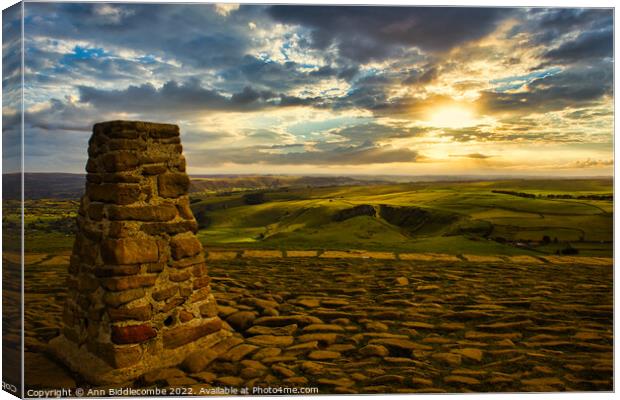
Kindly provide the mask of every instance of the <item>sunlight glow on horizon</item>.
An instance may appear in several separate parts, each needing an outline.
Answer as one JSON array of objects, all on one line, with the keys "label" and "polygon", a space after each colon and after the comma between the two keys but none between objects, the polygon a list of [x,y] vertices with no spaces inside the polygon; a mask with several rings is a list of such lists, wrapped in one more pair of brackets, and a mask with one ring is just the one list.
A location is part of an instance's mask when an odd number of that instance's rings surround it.
[{"label": "sunlight glow on horizon", "polygon": [[452,106],[441,106],[429,113],[429,117],[427,121],[425,121],[429,126],[437,128],[451,128],[455,129],[469,127],[477,125],[479,121],[475,116],[474,112],[470,109],[462,106],[450,105]]}]

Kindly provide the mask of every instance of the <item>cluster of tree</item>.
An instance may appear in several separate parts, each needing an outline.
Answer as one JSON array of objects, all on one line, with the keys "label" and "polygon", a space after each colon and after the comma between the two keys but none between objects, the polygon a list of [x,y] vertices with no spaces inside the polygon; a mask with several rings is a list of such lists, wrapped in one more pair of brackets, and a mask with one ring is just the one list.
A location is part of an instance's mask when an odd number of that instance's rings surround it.
[{"label": "cluster of tree", "polygon": [[249,205],[256,205],[265,203],[267,200],[264,193],[262,192],[255,192],[253,193],[248,193],[243,195],[242,198],[244,204]]},{"label": "cluster of tree", "polygon": [[492,193],[505,194],[521,197],[528,198],[536,198],[559,199],[568,199],[591,200],[613,200],[613,194],[589,195],[580,195],[560,194],[556,194],[538,195],[530,193],[513,191],[509,190],[492,190]]},{"label": "cluster of tree", "polygon": [[545,196],[550,199],[572,199],[595,200],[613,200],[613,194],[597,195],[581,195],[577,196],[565,194],[548,194],[550,195]]},{"label": "cluster of tree", "polygon": [[565,248],[557,250],[556,253],[556,254],[561,255],[574,255],[579,254],[579,250],[578,249],[573,247],[569,244],[567,244],[567,246]]},{"label": "cluster of tree", "polygon": [[505,194],[522,197],[527,198],[536,198],[536,195],[534,194],[522,192],[513,191],[505,190],[492,190],[492,193]]}]

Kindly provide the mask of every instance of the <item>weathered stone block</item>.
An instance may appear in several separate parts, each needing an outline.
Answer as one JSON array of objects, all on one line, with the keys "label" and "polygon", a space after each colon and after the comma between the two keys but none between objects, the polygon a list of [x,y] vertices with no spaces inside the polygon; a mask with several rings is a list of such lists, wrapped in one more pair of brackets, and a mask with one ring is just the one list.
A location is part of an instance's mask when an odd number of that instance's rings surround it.
[{"label": "weathered stone block", "polygon": [[77,274],[80,270],[80,258],[76,254],[72,254],[70,258],[69,269],[69,271],[68,269],[69,274]]},{"label": "weathered stone block", "polygon": [[187,298],[191,295],[193,291],[191,287],[184,286],[180,286],[179,291],[181,297]]},{"label": "weathered stone block", "polygon": [[160,310],[165,313],[166,313],[171,310],[184,303],[185,299],[181,297],[175,297],[166,301],[164,305]]},{"label": "weathered stone block", "polygon": [[222,321],[218,318],[214,318],[196,325],[184,325],[167,330],[163,334],[163,342],[165,348],[176,348],[196,340],[211,333],[218,331],[222,328]]},{"label": "weathered stone block", "polygon": [[93,276],[89,274],[81,274],[78,279],[78,290],[83,291],[90,292],[96,290],[99,286],[99,280],[97,279]]},{"label": "weathered stone block", "polygon": [[196,278],[193,282],[193,289],[199,289],[208,286],[210,283],[210,279],[208,276],[204,276],[206,277]]},{"label": "weathered stone block", "polygon": [[199,302],[208,298],[211,293],[210,291],[210,287],[203,287],[203,288],[195,290],[192,294],[188,299],[188,303],[192,304],[193,303]]},{"label": "weathered stone block", "polygon": [[143,175],[156,175],[165,173],[168,170],[166,166],[162,164],[148,164],[150,165],[145,165],[142,167],[142,171]]},{"label": "weathered stone block", "polygon": [[89,182],[98,184],[103,182],[103,178],[101,174],[95,173],[89,173],[86,175],[86,179],[88,183]]},{"label": "weathered stone block", "polygon": [[183,323],[188,322],[193,319],[194,319],[194,315],[188,311],[182,310],[179,313],[179,321]]},{"label": "weathered stone block", "polygon": [[111,337],[112,342],[116,344],[128,344],[141,343],[157,336],[157,331],[153,327],[148,324],[142,324],[140,325],[112,326]]},{"label": "weathered stone block", "polygon": [[[184,156],[180,155],[178,158],[170,160],[168,165],[172,168],[175,169],[180,172],[185,172],[186,170],[186,161]],[[177,151],[181,152],[181,148]]]},{"label": "weathered stone block", "polygon": [[102,156],[101,161],[106,172],[115,172],[124,171],[136,168],[139,164],[139,159],[136,153],[131,151],[114,151],[106,153]]},{"label": "weathered stone block", "polygon": [[182,218],[189,220],[193,220],[194,218],[193,214],[190,207],[189,199],[187,198],[183,198],[178,201],[177,207]]},{"label": "weathered stone block", "polygon": [[103,286],[107,289],[111,291],[119,291],[136,288],[153,286],[155,284],[157,277],[156,275],[135,275],[133,276],[118,277],[103,279],[102,282]]},{"label": "weathered stone block", "polygon": [[66,286],[70,289],[72,289],[77,290],[79,287],[78,279],[74,277],[70,276],[66,278]]},{"label": "weathered stone block", "polygon": [[218,358],[219,353],[212,349],[201,349],[194,352],[187,357],[183,362],[182,366],[187,372],[194,373],[202,371],[210,364]]},{"label": "weathered stone block", "polygon": [[178,293],[178,286],[170,286],[172,287],[165,288],[152,293],[151,296],[155,301],[162,301],[174,296]]},{"label": "weathered stone block", "polygon": [[94,264],[97,258],[98,252],[98,248],[97,243],[83,236],[77,236],[74,244],[73,253],[79,255],[82,262],[89,264]]},{"label": "weathered stone block", "polygon": [[197,232],[198,228],[197,224],[195,220],[191,221],[187,221],[173,222],[157,222],[147,223],[143,224],[140,230],[150,235],[160,235],[164,234],[173,235],[186,232]]},{"label": "weathered stone block", "polygon": [[196,277],[206,277],[208,271],[207,267],[205,263],[201,263],[194,265],[192,268],[192,274]]},{"label": "weathered stone block", "polygon": [[111,264],[131,264],[157,262],[159,256],[157,244],[153,239],[134,239],[126,238],[124,239],[107,239],[103,241],[101,248],[102,257],[105,262]]},{"label": "weathered stone block", "polygon": [[170,138],[154,139],[157,143],[166,144],[180,144],[181,142],[179,137],[172,137]]},{"label": "weathered stone block", "polygon": [[101,203],[94,202],[89,204],[88,209],[88,215],[90,219],[94,220],[99,221],[103,218],[103,213],[104,205],[105,204]]},{"label": "weathered stone block", "polygon": [[178,272],[170,272],[169,276],[169,280],[173,282],[182,282],[187,280],[191,278],[191,274],[187,271],[182,271]]},{"label": "weathered stone block", "polygon": [[143,306],[128,308],[111,308],[107,310],[110,320],[113,322],[123,321],[128,320],[145,321],[149,320],[152,316],[152,308],[149,304],[145,306]]},{"label": "weathered stone block", "polygon": [[110,221],[108,229],[108,236],[111,238],[123,238],[133,236],[137,230],[132,226],[131,222],[121,221]]},{"label": "weathered stone block", "polygon": [[142,151],[146,150],[147,146],[146,142],[140,139],[111,139],[107,142],[109,150],[133,150]]},{"label": "weathered stone block", "polygon": [[142,181],[142,177],[138,176],[128,173],[118,172],[120,173],[106,173],[102,174],[102,181],[105,183],[139,183]]},{"label": "weathered stone block", "polygon": [[136,184],[119,184],[109,183],[97,184],[87,183],[87,193],[92,201],[98,201],[106,203],[112,203],[124,205],[136,202],[140,196],[140,187]]},{"label": "weathered stone block", "polygon": [[63,336],[64,336],[69,340],[73,342],[77,343],[81,342],[80,335],[77,331],[77,329],[67,326],[65,326],[62,330]]},{"label": "weathered stone block", "polygon": [[178,197],[187,193],[189,189],[190,181],[188,175],[184,173],[167,173],[158,176],[158,187],[159,195],[166,198],[171,198]]},{"label": "weathered stone block", "polygon": [[205,253],[201,252],[196,255],[192,257],[185,258],[178,260],[171,261],[169,264],[172,268],[183,269],[196,266],[200,264],[204,264],[204,254]]},{"label": "weathered stone block", "polygon": [[94,271],[95,276],[104,278],[108,277],[121,276],[126,276],[138,274],[141,270],[141,266],[138,264],[134,265],[111,265],[97,266]]},{"label": "weathered stone block", "polygon": [[100,172],[98,166],[98,164],[95,159],[89,159],[85,167],[86,172],[91,173],[95,173]]},{"label": "weathered stone block", "polygon": [[215,301],[213,300],[214,301],[209,301],[201,305],[200,305],[199,309],[202,317],[213,317],[218,315],[217,306]]},{"label": "weathered stone block", "polygon": [[92,225],[90,225],[85,226],[82,230],[82,232],[86,238],[87,238],[94,242],[99,242],[102,237],[103,233],[99,228],[98,230],[98,226],[90,224]]},{"label": "weathered stone block", "polygon": [[165,264],[163,263],[150,263],[146,265],[147,272],[152,273],[160,272],[164,270]]},{"label": "weathered stone block", "polygon": [[114,307],[118,307],[122,305],[141,298],[145,297],[145,292],[143,288],[138,288],[125,291],[117,292],[108,292],[104,294],[103,299],[106,304]]},{"label": "weathered stone block", "polygon": [[148,221],[168,221],[174,219],[178,213],[175,205],[163,204],[162,205],[152,206],[110,206],[108,209],[108,215],[111,220],[125,220]]},{"label": "weathered stone block", "polygon": [[202,246],[199,240],[193,235],[189,236],[185,235],[185,236],[174,236],[170,242],[171,248],[171,253],[174,259],[177,260],[187,257],[194,256],[202,251]]},{"label": "weathered stone block", "polygon": [[169,124],[151,124],[148,129],[149,135],[152,138],[158,139],[161,138],[166,138],[175,137],[180,135],[179,127],[177,125]]},{"label": "weathered stone block", "polygon": [[143,352],[141,345],[130,345],[118,346],[110,344],[100,344],[96,350],[106,362],[115,368],[124,368],[132,366],[140,362],[142,358]]}]

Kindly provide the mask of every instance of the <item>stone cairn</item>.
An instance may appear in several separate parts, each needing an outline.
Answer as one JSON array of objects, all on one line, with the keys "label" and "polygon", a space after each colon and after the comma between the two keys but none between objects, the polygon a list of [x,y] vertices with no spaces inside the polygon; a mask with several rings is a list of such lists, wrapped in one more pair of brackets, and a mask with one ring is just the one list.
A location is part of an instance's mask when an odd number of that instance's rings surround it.
[{"label": "stone cairn", "polygon": [[91,383],[106,384],[127,382],[155,369],[179,364],[192,352],[210,347],[231,335],[217,316],[217,308],[210,286],[202,245],[196,237],[197,224],[189,206],[188,190],[190,182],[186,172],[178,125],[125,121],[114,121],[95,124],[89,141],[86,190],[78,212],[78,229],[69,268],[68,293],[63,316],[64,326],[61,335],[50,343],[51,352]]}]

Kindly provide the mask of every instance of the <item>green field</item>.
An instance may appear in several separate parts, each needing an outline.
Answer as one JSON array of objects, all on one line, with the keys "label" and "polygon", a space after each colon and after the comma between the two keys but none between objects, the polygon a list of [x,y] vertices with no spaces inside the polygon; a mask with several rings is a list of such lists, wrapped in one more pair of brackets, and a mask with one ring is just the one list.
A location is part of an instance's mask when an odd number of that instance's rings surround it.
[{"label": "green field", "polygon": [[[202,190],[191,192],[192,208],[200,226],[199,236],[207,248],[264,249],[367,250],[403,252],[434,252],[454,254],[535,255],[556,254],[570,248],[575,255],[611,257],[613,249],[613,200],[589,199],[585,197],[612,195],[612,179],[556,180],[506,180],[502,181],[359,184],[347,186],[303,187],[284,187],[235,190],[228,187],[220,191]],[[25,202],[26,252],[55,252],[71,249],[74,236],[74,221],[78,204],[77,200],[63,200],[38,199]],[[19,207],[17,202],[7,201],[5,207],[4,224],[18,224],[18,213],[8,209]],[[535,198],[493,192],[498,190],[532,194]],[[547,196],[568,195],[573,198],[551,198]]]},{"label": "green field", "polygon": [[[473,182],[446,182],[305,188],[263,190],[262,204],[246,204],[243,193],[221,196],[196,193],[192,195],[192,206],[202,228],[199,235],[207,247],[306,249],[355,249],[427,252],[487,254],[553,254],[569,247],[577,250],[579,255],[610,256],[612,252],[613,228],[613,200],[576,199],[578,196],[609,195],[613,191],[611,179],[582,180],[517,180]],[[509,190],[534,194],[538,198],[526,198],[492,191]],[[549,199],[549,195],[572,195],[575,199]],[[360,213],[355,212],[355,206],[368,206]],[[348,212],[348,218],[338,218],[339,214]]]}]

